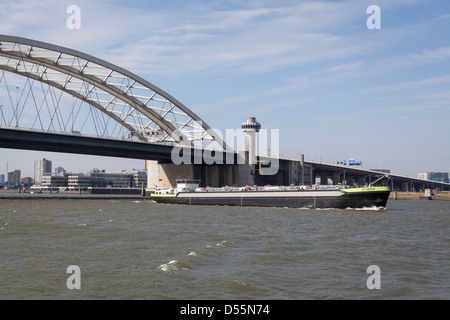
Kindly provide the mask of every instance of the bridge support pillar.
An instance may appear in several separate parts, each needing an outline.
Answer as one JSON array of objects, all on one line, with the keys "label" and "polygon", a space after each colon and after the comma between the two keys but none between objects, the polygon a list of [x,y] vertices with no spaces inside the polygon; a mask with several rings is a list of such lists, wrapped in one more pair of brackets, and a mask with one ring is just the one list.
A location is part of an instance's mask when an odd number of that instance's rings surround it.
[{"label": "bridge support pillar", "polygon": [[246,165],[205,165],[183,164],[176,165],[169,163],[161,163],[154,161],[147,160],[147,184],[146,195],[158,188],[176,188],[176,179],[196,179],[200,180],[200,185],[214,187],[238,185],[250,185],[255,176],[253,175],[251,170],[252,166]]},{"label": "bridge support pillar", "polygon": [[359,186],[363,186],[366,185],[366,178],[365,176],[362,176],[358,177],[358,182]]},{"label": "bridge support pillar", "polygon": [[315,183],[314,180],[314,169],[313,165],[309,165],[309,167],[306,167],[305,165],[305,175],[308,175],[305,178],[304,184],[313,185]]},{"label": "bridge support pillar", "polygon": [[230,186],[238,184],[239,175],[239,171],[238,166],[234,165],[215,165],[211,166],[201,165],[195,165],[193,178],[200,180],[200,185],[206,187],[206,186],[215,187]]},{"label": "bridge support pillar", "polygon": [[301,167],[300,162],[293,161],[291,162],[290,162],[288,168],[287,166],[288,174],[288,184],[291,185],[298,185],[299,183],[299,177],[301,174]]},{"label": "bridge support pillar", "polygon": [[256,181],[255,180],[255,174],[254,165],[249,164],[249,152],[247,151],[240,151],[239,154],[240,160],[238,166],[238,186],[255,185]]},{"label": "bridge support pillar", "polygon": [[334,172],[332,176],[332,181],[334,185],[338,185],[336,184],[341,183],[341,176],[340,172]]},{"label": "bridge support pillar", "polygon": [[327,185],[328,183],[328,174],[326,173],[322,173],[320,176],[320,180],[321,180],[320,184],[323,185]]},{"label": "bridge support pillar", "polygon": [[300,155],[299,168],[300,172],[299,181],[300,179],[299,183],[300,185],[304,185],[305,183],[305,169],[304,158],[304,154],[302,154]]},{"label": "bridge support pillar", "polygon": [[194,178],[194,164],[185,164],[177,165],[169,163],[160,163],[157,161],[153,161],[147,160],[147,191],[153,191],[157,188],[171,188],[176,187],[176,178]]}]

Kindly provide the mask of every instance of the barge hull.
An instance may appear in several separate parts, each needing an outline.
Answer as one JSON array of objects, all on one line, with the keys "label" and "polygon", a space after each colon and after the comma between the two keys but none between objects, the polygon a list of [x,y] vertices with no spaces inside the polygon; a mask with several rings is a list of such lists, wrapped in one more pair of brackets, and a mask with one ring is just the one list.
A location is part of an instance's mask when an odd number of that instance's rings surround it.
[{"label": "barge hull", "polygon": [[241,206],[277,207],[300,208],[333,208],[338,209],[376,207],[385,207],[390,193],[389,190],[360,191],[354,190],[352,192],[338,191],[323,191],[271,192],[267,193],[263,192],[254,192],[250,191],[237,194],[232,194],[225,192],[197,193],[180,193],[177,195],[152,195],[152,199],[159,203],[166,203],[192,205],[218,205]]}]

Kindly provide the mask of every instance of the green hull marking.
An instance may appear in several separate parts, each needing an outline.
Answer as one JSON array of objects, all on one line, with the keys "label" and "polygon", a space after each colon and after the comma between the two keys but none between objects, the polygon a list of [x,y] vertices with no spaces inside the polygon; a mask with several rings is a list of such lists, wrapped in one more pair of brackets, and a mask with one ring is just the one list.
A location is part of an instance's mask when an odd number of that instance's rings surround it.
[{"label": "green hull marking", "polygon": [[149,196],[154,197],[175,197],[178,195],[174,194],[153,194],[153,193]]},{"label": "green hull marking", "polygon": [[356,188],[342,189],[342,191],[347,193],[358,192],[375,192],[386,191],[390,191],[389,187],[385,186],[381,186],[377,187],[368,187]]}]

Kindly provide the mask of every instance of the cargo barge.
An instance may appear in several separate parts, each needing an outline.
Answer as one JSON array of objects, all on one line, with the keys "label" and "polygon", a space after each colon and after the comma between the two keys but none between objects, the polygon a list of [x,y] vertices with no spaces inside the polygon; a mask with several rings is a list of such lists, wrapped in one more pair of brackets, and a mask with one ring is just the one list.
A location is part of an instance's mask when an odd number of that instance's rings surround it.
[{"label": "cargo barge", "polygon": [[276,207],[299,208],[310,208],[314,209],[323,208],[348,209],[365,208],[385,208],[390,194],[390,189],[386,186],[350,187],[340,185],[334,186],[271,186],[259,187],[255,186],[237,187],[207,188],[200,188],[198,180],[181,179],[183,180],[177,180],[177,188],[163,189],[157,190],[150,195],[151,199],[158,203],[163,203],[193,205],[217,205],[240,206]]}]

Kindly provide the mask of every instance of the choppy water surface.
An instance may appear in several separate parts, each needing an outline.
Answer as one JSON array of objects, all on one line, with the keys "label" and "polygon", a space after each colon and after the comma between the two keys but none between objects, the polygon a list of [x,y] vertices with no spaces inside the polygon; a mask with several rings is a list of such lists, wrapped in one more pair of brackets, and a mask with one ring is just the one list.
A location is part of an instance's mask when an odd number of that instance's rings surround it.
[{"label": "choppy water surface", "polygon": [[[2,199],[0,205],[0,299],[450,299],[450,265],[450,201],[389,201],[387,210],[324,210],[165,205],[152,203],[144,199],[75,200],[71,199],[11,200]],[[381,289],[368,289],[366,282],[369,276],[367,269],[371,264],[380,267]],[[66,272],[69,265],[79,265],[81,289],[69,290],[66,283],[71,274]]]}]

